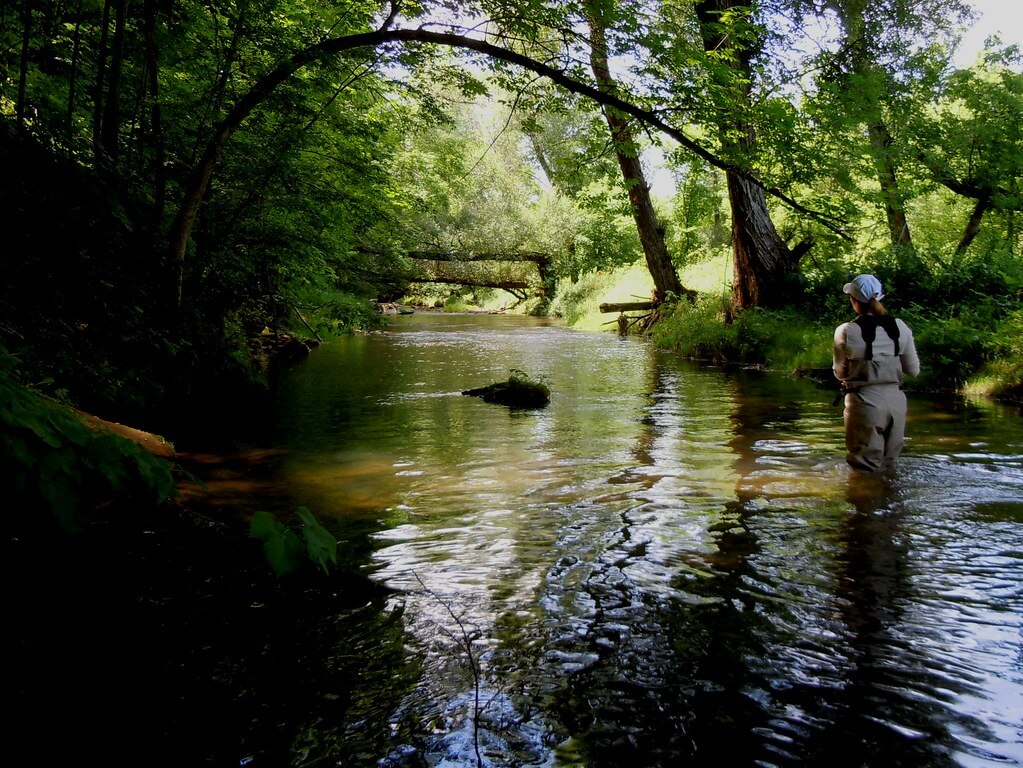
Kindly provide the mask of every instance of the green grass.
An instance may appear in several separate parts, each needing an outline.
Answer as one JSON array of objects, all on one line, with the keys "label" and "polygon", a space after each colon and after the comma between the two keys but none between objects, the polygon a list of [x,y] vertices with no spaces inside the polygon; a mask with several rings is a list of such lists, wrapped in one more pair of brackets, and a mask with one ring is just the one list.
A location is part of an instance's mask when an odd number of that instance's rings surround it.
[{"label": "green grass", "polygon": [[720,364],[758,365],[785,370],[831,367],[832,328],[820,325],[792,310],[771,311],[753,308],[734,315],[729,312],[730,303],[727,294],[703,295],[695,305],[679,304],[674,313],[653,328],[652,335],[658,345],[671,350],[683,357],[709,361]]},{"label": "green grass", "polygon": [[[701,263],[690,265],[679,272],[682,284],[699,292],[702,296],[695,306],[680,301],[672,315],[655,326],[652,335],[658,344],[682,356],[722,363],[756,364],[785,369],[831,367],[832,328],[820,325],[793,311],[777,312],[754,310],[743,313],[726,323],[731,275],[731,260],[729,254],[721,254]],[[599,304],[646,300],[654,285],[642,260],[628,267],[607,273],[585,276],[573,284],[565,281],[561,286],[553,309],[576,328],[617,332],[616,315],[599,313]]]},{"label": "green grass", "polygon": [[[576,284],[566,280],[561,282],[552,311],[572,325],[585,330],[598,330],[617,331],[616,314],[603,314],[598,310],[601,303],[622,303],[648,300],[653,290],[654,285],[644,260],[640,259],[629,266],[612,271],[582,276]],[[697,264],[690,265],[680,271],[680,280],[685,287],[704,293],[718,294],[730,284],[732,271],[730,255],[724,254]],[[643,312],[631,312],[632,317]]]},{"label": "green grass", "polygon": [[631,302],[648,300],[653,289],[653,283],[643,261],[625,268],[583,276],[575,283],[565,280],[559,284],[558,294],[551,311],[562,317],[572,326],[586,330],[607,330],[616,328],[614,323],[617,315],[600,313],[599,305],[603,303]]},{"label": "green grass", "polygon": [[723,252],[704,261],[690,265],[682,269],[679,274],[682,284],[688,288],[695,290],[702,294],[717,294],[728,291],[731,285],[733,272],[732,263],[732,257],[730,252]]}]

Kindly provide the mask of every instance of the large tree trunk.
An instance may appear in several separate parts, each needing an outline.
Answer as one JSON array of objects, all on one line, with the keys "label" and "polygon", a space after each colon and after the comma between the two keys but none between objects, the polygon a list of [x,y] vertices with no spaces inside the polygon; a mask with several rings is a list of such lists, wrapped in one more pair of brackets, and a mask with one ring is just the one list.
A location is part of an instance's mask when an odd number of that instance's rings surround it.
[{"label": "large tree trunk", "polygon": [[[692,298],[696,294],[682,285],[667,249],[663,230],[656,216],[639,156],[639,149],[627,119],[611,107],[605,107],[604,112],[611,134],[620,169],[627,188],[634,219],[643,249],[648,269],[654,282],[657,300],[663,300],[670,294]],[[618,89],[608,67],[605,23],[592,6],[587,13],[591,39],[591,67],[600,89],[614,95]]]},{"label": "large tree trunk", "polygon": [[732,238],[734,273],[731,302],[736,309],[760,306],[783,306],[791,302],[789,279],[797,260],[778,234],[768,211],[763,188],[729,172],[727,182],[732,218]]},{"label": "large tree trunk", "polygon": [[[726,171],[732,220],[732,241],[734,274],[732,301],[736,309],[758,306],[783,306],[792,300],[789,277],[798,265],[798,256],[787,245],[778,233],[769,212],[764,187],[732,171]],[[728,33],[722,24],[722,14],[748,7],[748,0],[705,0],[694,6],[700,23],[704,49],[708,52],[717,52],[733,45],[728,40]],[[755,141],[752,130],[741,119],[741,109],[736,108],[730,117],[726,117],[719,127],[723,137],[738,135],[740,139],[721,139],[723,148],[739,146],[748,150]],[[731,60],[731,67],[742,75],[740,79],[745,84],[735,96],[744,102],[749,99],[749,83],[752,76],[751,59],[756,51],[739,48],[738,57]]]}]

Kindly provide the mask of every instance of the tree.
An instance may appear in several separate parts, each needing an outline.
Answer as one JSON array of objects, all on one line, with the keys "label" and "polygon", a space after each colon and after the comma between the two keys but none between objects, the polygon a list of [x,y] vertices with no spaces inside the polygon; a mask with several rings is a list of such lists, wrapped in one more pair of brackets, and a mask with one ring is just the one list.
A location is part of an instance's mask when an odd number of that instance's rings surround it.
[{"label": "tree", "polygon": [[[807,13],[825,24],[828,11],[835,15],[840,31],[835,42],[815,59],[817,92],[811,98],[824,104],[815,112],[823,121],[821,128],[836,135],[843,145],[836,148],[848,166],[873,179],[876,191],[871,197],[884,213],[889,245],[894,252],[913,249],[908,203],[921,191],[912,170],[911,137],[908,126],[934,95],[934,89],[952,46],[949,39],[955,24],[966,12],[959,0],[883,0],[869,3],[862,0],[828,0],[821,8],[796,0],[793,6],[798,14]],[[860,168],[862,159],[869,161],[867,167]]]},{"label": "tree", "polygon": [[[736,308],[759,306],[783,306],[793,300],[792,277],[801,256],[811,246],[808,240],[794,250],[790,249],[778,233],[768,209],[764,187],[729,169],[726,179],[732,218],[732,239],[734,270],[732,301]],[[748,16],[750,10],[745,0],[704,0],[695,6],[704,48],[712,65],[712,75],[726,99],[717,127],[723,150],[749,156],[754,151],[755,133],[742,115],[749,106],[753,76],[752,60],[759,53],[760,33]]]},{"label": "tree", "polygon": [[542,93],[529,114],[521,120],[521,129],[550,187],[538,201],[531,227],[540,242],[556,244],[552,266],[554,273],[576,282],[581,275],[632,264],[642,250],[631,204],[605,120],[594,103],[551,88],[532,87],[531,94]]},{"label": "tree", "polygon": [[[605,107],[604,112],[610,131],[615,152],[628,193],[633,215],[648,268],[655,285],[655,301],[662,300],[671,295],[693,299],[696,294],[682,285],[667,248],[664,229],[659,222],[655,212],[641,162],[639,148],[628,120],[612,107]],[[618,89],[609,69],[606,35],[606,21],[598,4],[590,3],[585,11],[590,34],[590,62],[595,80],[604,92],[616,94]]]},{"label": "tree", "polygon": [[390,29],[386,26],[376,31],[351,34],[324,40],[297,51],[262,76],[233,106],[212,132],[184,187],[183,199],[171,228],[170,241],[170,260],[174,284],[180,304],[183,271],[188,243],[203,199],[224,146],[245,119],[281,85],[307,66],[345,52],[379,47],[391,43],[427,43],[478,52],[497,60],[516,65],[540,75],[573,93],[578,94],[637,118],[678,141],[683,146],[716,167],[733,172],[736,179],[757,189],[762,196],[769,193],[808,215],[816,215],[777,188],[766,188],[748,171],[717,156],[681,130],[668,124],[657,114],[571,77],[558,69],[512,50],[472,37],[423,29]]},{"label": "tree", "polygon": [[673,203],[672,225],[669,236],[679,254],[684,258],[699,259],[700,254],[722,246],[731,246],[731,236],[725,224],[727,213],[724,207],[723,175],[698,161],[691,161],[686,158],[677,158],[674,163],[676,175],[681,179]]},{"label": "tree", "polygon": [[546,88],[539,104],[518,120],[520,129],[528,140],[532,155],[550,186],[572,199],[589,185],[613,177],[622,178],[613,151],[609,151],[608,130],[594,104],[583,98],[574,98],[553,88]]},{"label": "tree", "polygon": [[892,247],[896,249],[912,247],[912,240],[906,211],[904,195],[899,184],[893,136],[884,114],[883,95],[892,84],[892,78],[888,71],[878,60],[877,51],[879,34],[885,23],[876,16],[867,14],[867,4],[862,0],[832,0],[828,4],[838,15],[845,36],[840,53],[844,63],[841,90],[856,117],[865,127],[869,142],[869,151],[873,162]]},{"label": "tree", "polygon": [[933,109],[917,114],[914,135],[917,156],[933,180],[956,195],[970,200],[972,207],[955,250],[957,254],[964,254],[980,231],[984,215],[992,210],[1008,212],[1023,210],[1023,129],[1018,116],[1023,113],[1023,75],[992,62],[989,68],[976,67],[955,72],[949,78],[941,100]]}]

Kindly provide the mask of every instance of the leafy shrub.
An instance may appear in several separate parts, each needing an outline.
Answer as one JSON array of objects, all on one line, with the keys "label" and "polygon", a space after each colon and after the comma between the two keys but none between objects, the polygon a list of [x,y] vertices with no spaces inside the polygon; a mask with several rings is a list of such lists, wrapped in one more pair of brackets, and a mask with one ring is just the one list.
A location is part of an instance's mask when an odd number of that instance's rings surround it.
[{"label": "leafy shrub", "polygon": [[370,302],[365,299],[343,293],[334,293],[316,311],[310,321],[319,332],[329,335],[336,335],[377,328],[383,324],[383,319]]},{"label": "leafy shrub", "polygon": [[842,286],[857,274],[872,273],[882,281],[886,296],[885,303],[894,314],[900,314],[901,308],[916,307],[916,311],[944,316],[957,314],[963,307],[987,313],[992,319],[1000,318],[1018,306],[1018,294],[1023,282],[1023,265],[1012,254],[1000,252],[968,257],[943,255],[937,252],[906,249],[898,252],[887,250],[871,253],[849,262],[839,259],[809,260],[802,274],[805,290],[798,308],[810,316],[833,318],[836,323],[851,316],[848,299],[842,292]]},{"label": "leafy shrub", "polygon": [[583,276],[575,282],[564,280],[559,284],[556,296],[549,309],[549,315],[564,318],[569,325],[574,325],[588,312],[588,303],[605,287],[599,273],[594,273]]},{"label": "leafy shrub", "polygon": [[880,253],[858,265],[850,272],[849,278],[863,272],[873,273],[880,279],[890,300],[902,306],[920,305],[941,312],[985,302],[1013,300],[1023,282],[1023,273],[1017,259],[1008,254],[986,254],[982,257],[944,256],[938,253],[913,250],[904,250],[897,253],[887,252]]},{"label": "leafy shrub", "polygon": [[262,542],[265,556],[278,577],[297,571],[306,563],[311,563],[321,568],[325,573],[329,573],[329,565],[337,565],[337,542],[334,536],[319,523],[307,507],[299,507],[296,513],[302,525],[296,533],[297,526],[279,521],[271,512],[259,511],[254,514],[250,526],[250,537]]},{"label": "leafy shrub", "polygon": [[732,317],[727,296],[702,299],[694,306],[680,305],[675,314],[654,327],[653,336],[660,346],[668,347],[684,357],[721,363],[769,365],[776,367],[822,367],[830,364],[831,330],[811,320],[805,315],[794,310],[768,310],[757,308],[747,309]]},{"label": "leafy shrub", "polygon": [[972,377],[967,388],[996,396],[1009,396],[1018,400],[1023,396],[1023,309],[1017,309],[1006,316],[995,326],[988,336],[987,345],[988,359],[976,376]]},{"label": "leafy shrub", "polygon": [[864,269],[850,270],[849,266],[837,259],[816,260],[802,273],[804,289],[797,308],[810,317],[827,318],[834,320],[835,325],[850,317],[852,313],[847,296],[842,291],[844,284],[857,274],[868,270]]},{"label": "leafy shrub", "polygon": [[445,311],[452,312],[466,312],[471,308],[462,295],[451,294],[445,299],[443,307]]},{"label": "leafy shrub", "polygon": [[729,300],[726,296],[703,296],[693,305],[682,302],[676,305],[674,314],[653,326],[652,335],[657,345],[670,349],[683,357],[724,363],[734,358],[737,346],[737,336],[735,327],[727,323]]},{"label": "leafy shrub", "polygon": [[917,307],[899,314],[912,328],[922,368],[921,375],[917,381],[918,386],[944,389],[959,388],[974,374],[981,369],[989,358],[994,339],[989,319],[981,313],[966,311],[941,317]]},{"label": "leafy shrub", "polygon": [[[805,314],[792,309],[766,310],[753,308],[739,313],[734,321],[737,328],[738,349],[741,361],[766,364],[776,368],[817,368],[830,366],[833,332],[833,324],[823,325]],[[840,317],[834,325],[841,321]]]}]

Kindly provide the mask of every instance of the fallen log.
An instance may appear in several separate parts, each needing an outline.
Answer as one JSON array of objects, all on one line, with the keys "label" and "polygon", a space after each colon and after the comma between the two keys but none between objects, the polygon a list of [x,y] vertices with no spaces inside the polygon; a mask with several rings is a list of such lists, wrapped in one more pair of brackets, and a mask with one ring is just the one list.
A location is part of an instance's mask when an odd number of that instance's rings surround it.
[{"label": "fallen log", "polygon": [[610,303],[599,304],[599,311],[603,313],[635,311],[647,311],[655,309],[660,306],[660,302],[650,301],[644,301],[642,302]]},{"label": "fallen log", "polygon": [[497,288],[511,292],[518,290],[528,290],[531,284],[524,280],[489,280],[485,278],[478,278],[447,276],[425,276],[423,277],[411,277],[409,282],[460,285],[468,287]]},{"label": "fallen log", "polygon": [[171,460],[175,459],[176,453],[173,445],[161,436],[117,423],[105,420],[83,411],[76,409],[71,409],[83,424],[96,431],[102,431],[114,434],[133,442],[141,448],[160,458]]},{"label": "fallen log", "polygon": [[508,253],[497,252],[451,251],[412,251],[406,254],[408,258],[416,260],[425,260],[449,262],[474,262],[485,261],[508,262],[531,262],[539,264],[549,264],[554,260],[550,254],[534,252]]}]

